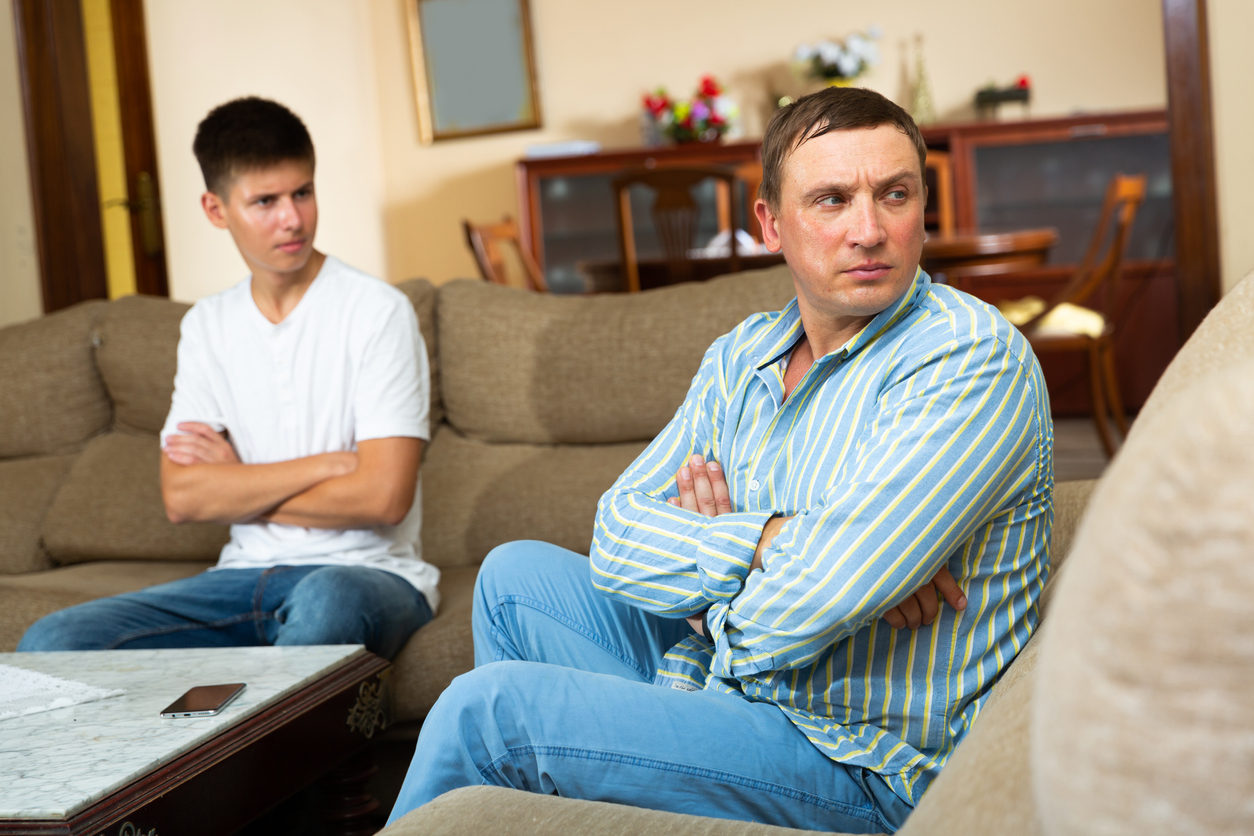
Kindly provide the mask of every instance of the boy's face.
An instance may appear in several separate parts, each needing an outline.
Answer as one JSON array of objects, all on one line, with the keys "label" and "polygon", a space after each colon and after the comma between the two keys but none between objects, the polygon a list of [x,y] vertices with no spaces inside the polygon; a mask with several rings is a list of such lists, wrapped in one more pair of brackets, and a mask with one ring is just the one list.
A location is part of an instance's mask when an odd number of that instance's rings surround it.
[{"label": "boy's face", "polygon": [[262,271],[278,276],[299,273],[312,256],[318,216],[313,180],[313,167],[309,162],[293,160],[237,173],[230,183],[226,199],[212,192],[202,194],[202,206],[208,218],[215,226],[229,230],[237,247],[254,274]]}]

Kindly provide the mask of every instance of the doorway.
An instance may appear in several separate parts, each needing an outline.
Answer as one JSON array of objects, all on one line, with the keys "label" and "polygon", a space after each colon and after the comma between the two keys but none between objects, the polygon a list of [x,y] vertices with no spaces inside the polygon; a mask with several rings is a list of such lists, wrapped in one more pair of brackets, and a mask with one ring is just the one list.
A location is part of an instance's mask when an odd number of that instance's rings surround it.
[{"label": "doorway", "polygon": [[169,296],[142,0],[13,0],[21,74],[44,312],[49,313],[87,299],[115,298],[133,293]]}]

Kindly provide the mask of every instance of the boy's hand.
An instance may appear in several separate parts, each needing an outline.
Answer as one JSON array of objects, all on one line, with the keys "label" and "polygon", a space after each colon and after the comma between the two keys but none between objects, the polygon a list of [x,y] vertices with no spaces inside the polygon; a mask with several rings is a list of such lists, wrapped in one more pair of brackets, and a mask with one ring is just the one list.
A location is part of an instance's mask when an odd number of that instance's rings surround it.
[{"label": "boy's hand", "polygon": [[166,443],[165,454],[175,463],[181,465],[206,464],[238,464],[239,460],[233,447],[224,434],[218,432],[208,425],[200,422],[184,422],[176,425],[182,434],[169,436]]}]

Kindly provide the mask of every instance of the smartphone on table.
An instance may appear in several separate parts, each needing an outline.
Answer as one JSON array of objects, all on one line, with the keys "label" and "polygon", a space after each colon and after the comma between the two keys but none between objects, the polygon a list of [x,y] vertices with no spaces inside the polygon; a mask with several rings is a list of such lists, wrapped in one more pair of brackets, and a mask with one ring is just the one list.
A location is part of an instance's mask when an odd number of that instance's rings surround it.
[{"label": "smartphone on table", "polygon": [[159,713],[161,717],[170,719],[214,716],[220,712],[245,689],[245,683],[234,683],[193,687]]}]

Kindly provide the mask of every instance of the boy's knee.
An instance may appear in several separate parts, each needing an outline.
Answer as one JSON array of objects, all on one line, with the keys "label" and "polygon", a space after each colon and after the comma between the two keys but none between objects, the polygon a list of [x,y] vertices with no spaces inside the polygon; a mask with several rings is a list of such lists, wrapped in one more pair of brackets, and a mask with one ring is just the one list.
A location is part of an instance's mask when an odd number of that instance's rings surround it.
[{"label": "boy's knee", "polygon": [[62,610],[43,617],[28,628],[16,647],[19,652],[45,652],[49,651],[99,649],[83,643],[84,634],[74,618]]}]

